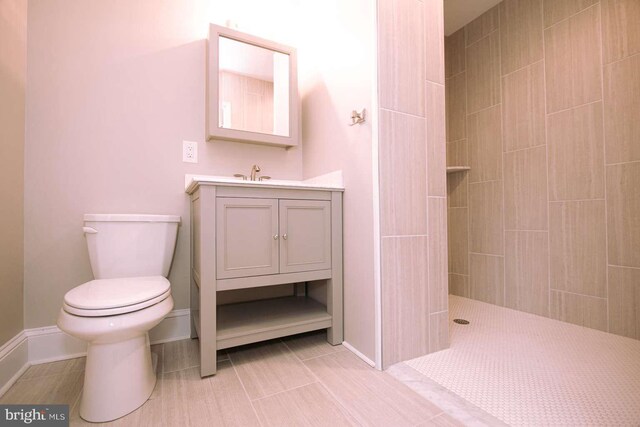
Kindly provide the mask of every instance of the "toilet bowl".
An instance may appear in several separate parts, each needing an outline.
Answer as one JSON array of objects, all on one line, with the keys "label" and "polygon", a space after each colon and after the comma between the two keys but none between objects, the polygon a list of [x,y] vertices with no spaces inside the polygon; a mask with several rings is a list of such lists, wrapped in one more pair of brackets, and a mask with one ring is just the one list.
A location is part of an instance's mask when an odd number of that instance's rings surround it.
[{"label": "toilet bowl", "polygon": [[65,332],[88,343],[84,385],[80,406],[80,417],[91,422],[105,422],[119,418],[133,411],[146,402],[155,387],[156,377],[152,361],[148,332],[170,313],[174,305],[169,282],[166,278],[172,260],[180,217],[165,215],[85,215],[85,230],[92,269],[96,278],[72,289],[66,294],[56,323]]}]

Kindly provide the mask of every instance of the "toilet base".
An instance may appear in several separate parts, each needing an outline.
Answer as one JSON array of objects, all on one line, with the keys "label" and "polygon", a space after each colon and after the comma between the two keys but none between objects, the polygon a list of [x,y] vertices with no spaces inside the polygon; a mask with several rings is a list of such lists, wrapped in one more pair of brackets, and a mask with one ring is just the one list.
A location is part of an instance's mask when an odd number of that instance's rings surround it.
[{"label": "toilet base", "polygon": [[153,392],[156,382],[156,378],[151,355],[148,333],[144,333],[130,339],[113,343],[88,343],[84,386],[80,406],[80,416],[85,420],[91,422],[107,422],[121,417],[133,411],[144,404]]}]

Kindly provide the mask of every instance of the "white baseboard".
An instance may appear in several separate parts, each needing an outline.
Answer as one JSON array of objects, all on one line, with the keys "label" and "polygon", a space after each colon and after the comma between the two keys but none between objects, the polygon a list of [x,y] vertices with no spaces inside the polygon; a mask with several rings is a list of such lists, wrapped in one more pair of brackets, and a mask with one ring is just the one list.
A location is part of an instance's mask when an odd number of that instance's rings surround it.
[{"label": "white baseboard", "polygon": [[361,359],[366,363],[371,366],[375,368],[375,362],[370,359],[351,345],[347,342],[345,340],[342,344],[342,345]]},{"label": "white baseboard", "polygon": [[[22,331],[0,348],[0,397],[4,394],[31,365],[46,363],[80,357],[86,355],[86,343],[63,332],[56,326],[29,329]],[[185,309],[171,311],[161,323],[149,332],[151,344],[163,343],[190,338],[190,309]]]}]

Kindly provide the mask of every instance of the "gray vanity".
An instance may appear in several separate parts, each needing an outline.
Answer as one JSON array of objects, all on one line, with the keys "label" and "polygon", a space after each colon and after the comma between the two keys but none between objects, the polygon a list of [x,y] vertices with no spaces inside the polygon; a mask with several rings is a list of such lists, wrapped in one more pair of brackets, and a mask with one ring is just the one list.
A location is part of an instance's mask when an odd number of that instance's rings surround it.
[{"label": "gray vanity", "polygon": [[[201,377],[215,374],[217,350],[319,329],[327,329],[328,342],[336,346],[343,341],[342,188],[301,181],[244,181],[225,178],[196,176],[189,179],[186,191],[191,196],[191,295],[192,337],[199,337],[200,343]],[[217,293],[223,291],[274,286],[292,283],[291,296],[217,305]]]}]

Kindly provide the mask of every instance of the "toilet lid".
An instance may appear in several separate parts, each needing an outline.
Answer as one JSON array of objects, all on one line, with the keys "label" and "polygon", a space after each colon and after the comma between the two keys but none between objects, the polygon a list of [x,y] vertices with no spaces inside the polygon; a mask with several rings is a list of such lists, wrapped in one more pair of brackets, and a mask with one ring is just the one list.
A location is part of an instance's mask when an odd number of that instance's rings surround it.
[{"label": "toilet lid", "polygon": [[97,310],[117,308],[129,306],[141,303],[156,298],[170,291],[170,283],[165,277],[159,276],[151,276],[149,277],[123,278],[94,280],[83,284],[67,292],[64,299],[65,304],[71,307],[86,310]]}]

